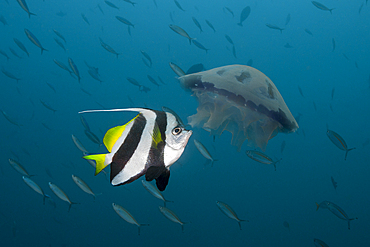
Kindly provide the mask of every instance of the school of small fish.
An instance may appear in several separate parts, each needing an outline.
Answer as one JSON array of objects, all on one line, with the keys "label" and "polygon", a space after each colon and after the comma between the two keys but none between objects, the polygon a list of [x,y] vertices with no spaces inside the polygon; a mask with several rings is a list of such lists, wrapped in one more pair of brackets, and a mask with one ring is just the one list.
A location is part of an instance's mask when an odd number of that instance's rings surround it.
[{"label": "school of small fish", "polygon": [[[3,104],[0,110],[2,114],[1,124],[10,130],[9,135],[27,129],[28,124],[36,122],[53,138],[47,143],[66,155],[79,150],[80,160],[53,160],[45,170],[47,177],[41,175],[37,167],[30,165],[22,155],[33,156],[26,150],[11,153],[7,161],[28,187],[34,191],[35,198],[47,207],[62,204],[68,212],[106,198],[93,176],[102,173],[112,186],[120,186],[140,182],[147,192],[140,192],[147,200],[163,203],[158,209],[144,208],[160,214],[173,223],[164,221],[157,224],[180,225],[182,234],[187,234],[187,223],[191,229],[193,223],[188,220],[190,212],[183,209],[164,195],[166,188],[177,189],[170,185],[170,174],[175,174],[171,180],[181,177],[182,160],[189,161],[189,155],[196,157],[199,164],[185,164],[194,166],[192,169],[216,169],[221,166],[229,166],[230,174],[222,174],[232,181],[235,166],[228,163],[228,154],[197,134],[206,131],[211,135],[212,131],[206,128],[190,130],[180,117],[181,111],[176,112],[167,107],[157,110],[155,106],[145,103],[140,108],[135,95],[148,96],[162,92],[171,93],[171,79],[205,71],[205,65],[197,61],[188,69],[177,54],[173,45],[168,44],[167,49],[159,52],[171,54],[171,59],[164,61],[154,56],[160,50],[150,36],[150,32],[156,32],[175,42],[177,47],[185,47],[201,57],[213,61],[212,68],[225,62],[210,57],[225,51],[234,62],[251,66],[259,59],[257,54],[245,56],[247,41],[252,37],[247,35],[243,44],[234,29],[252,29],[256,25],[272,39],[279,39],[279,46],[288,52],[296,52],[302,46],[289,36],[294,31],[317,43],[322,29],[304,24],[293,27],[298,18],[297,13],[284,13],[280,20],[272,19],[267,15],[262,19],[258,4],[250,2],[238,3],[238,9],[230,1],[217,13],[203,15],[200,9],[183,0],[172,0],[167,3],[171,9],[166,18],[156,30],[147,30],[147,23],[158,17],[155,13],[164,3],[154,0],[150,7],[153,15],[144,20],[140,19],[139,10],[144,3],[137,1],[102,0],[97,3],[82,3],[90,6],[88,12],[70,13],[68,9],[56,10],[54,6],[51,13],[60,21],[73,15],[75,23],[68,23],[69,28],[79,29],[81,37],[71,37],[71,30],[56,24],[50,30],[43,27],[40,22],[52,4],[45,1],[45,9],[35,7],[35,2],[28,0],[17,0],[12,2],[5,0],[0,5],[0,18],[2,39],[10,40],[11,46],[0,46],[1,82],[13,86],[23,100],[27,96],[27,105],[40,106],[47,117],[43,118],[38,112],[20,113]],[[328,125],[321,135],[322,143],[315,143],[332,158],[340,156],[340,160],[347,163],[370,145],[370,138],[365,135],[360,149],[345,129],[333,130]],[[272,149],[266,151],[245,149],[245,165],[257,169],[263,169],[267,172],[274,167],[275,175],[287,169],[289,158],[285,159],[289,150],[295,149],[289,143],[291,139],[286,138],[279,144],[277,157]],[[240,212],[240,217],[231,206],[215,198],[216,206],[226,217],[209,210],[224,228],[237,229],[236,222],[239,229],[250,227],[256,218],[245,219],[249,208],[229,202]],[[345,204],[350,216],[339,206],[333,202],[325,200],[320,203],[316,202],[316,214],[325,214],[329,211],[347,224],[347,229],[356,228],[357,218],[350,206],[360,202],[349,202],[337,197],[335,201]],[[312,110],[317,113],[325,107],[335,113],[340,91],[340,87],[332,87],[327,95],[331,105],[323,106],[318,100],[310,100],[310,91],[306,84],[292,85],[301,99],[309,101]],[[58,131],[52,121],[63,118],[63,114],[75,114],[82,127],[70,129],[67,137],[72,147],[61,147],[53,133]],[[155,225],[137,214],[132,215],[126,208],[124,195],[110,204],[120,218],[138,228],[138,235],[145,235],[140,226]],[[358,71],[362,66],[361,62],[354,59],[355,54],[344,53],[340,34],[324,41],[322,53],[335,54],[339,53],[342,59],[351,63]],[[307,11],[332,18],[344,7],[336,2],[327,2],[308,1]],[[117,107],[128,106],[120,109],[105,107],[105,99],[89,83],[111,88],[112,96],[118,91],[121,99],[117,99]],[[49,93],[38,99],[26,94],[23,84],[39,81]],[[127,72],[134,71],[133,66],[139,67],[142,74],[126,73],[116,77],[106,70],[97,68],[108,62],[114,64],[111,70],[121,70],[120,66],[128,66]],[[47,78],[64,79],[65,85],[56,84],[52,79],[42,79],[43,67],[41,56],[47,56],[53,70],[48,72]],[[129,45],[140,32],[146,32],[147,46],[136,50]],[[39,77],[28,76],[21,65],[17,66],[15,61],[22,63],[26,60],[32,60]],[[332,191],[339,195],[344,181],[330,176],[326,179]],[[93,44],[95,50],[88,51],[90,56],[82,57],[74,51],[87,49],[78,43],[80,39]],[[61,88],[70,88],[75,101],[57,100]],[[15,18],[19,18],[24,24],[24,28],[10,32],[2,29],[11,30]],[[76,112],[66,112],[70,106],[78,101],[88,102]],[[281,226],[293,233],[295,226],[287,221],[285,215],[281,222]],[[85,169],[88,173],[79,175],[76,164],[80,162],[92,166]],[[92,125],[94,118],[104,118],[109,128]],[[110,19],[115,23],[113,35],[111,28],[99,22],[100,18]],[[53,178],[62,170],[72,171],[62,180]],[[363,15],[368,4],[365,0],[356,10],[359,15]],[[316,238],[309,244],[323,247],[328,245],[322,240]],[[225,28],[218,19],[227,20],[232,23],[233,28]],[[13,237],[18,234],[16,221],[11,222]],[[295,112],[296,123],[308,115]],[[306,137],[305,129],[300,128],[295,136]],[[134,51],[139,60],[139,64],[128,57]],[[124,84],[125,90],[116,90],[116,84]],[[66,188],[72,183],[76,185],[76,192]],[[136,116],[130,119],[124,115],[134,111]],[[83,193],[94,198],[90,201],[83,198]],[[166,72],[160,69],[162,62],[166,64]],[[112,120],[116,114],[120,116],[120,122]],[[127,207],[130,211],[136,208],[127,202]],[[213,134],[213,143],[220,143]],[[296,167],[301,162],[295,157]],[[214,44],[207,38],[212,35]],[[33,136],[31,130],[24,134]],[[120,191],[113,187],[109,191]],[[370,89],[370,75],[367,84]],[[124,65],[121,61],[130,61]],[[340,121],[349,121],[343,117]],[[190,184],[192,178],[186,178]],[[189,149],[198,150],[190,153]],[[183,108],[170,105],[176,109]],[[200,168],[194,167],[204,163]],[[311,69],[307,64],[307,72]],[[11,176],[16,177],[13,170]],[[4,175],[3,167],[0,171]],[[81,197],[76,198],[78,192]]]}]

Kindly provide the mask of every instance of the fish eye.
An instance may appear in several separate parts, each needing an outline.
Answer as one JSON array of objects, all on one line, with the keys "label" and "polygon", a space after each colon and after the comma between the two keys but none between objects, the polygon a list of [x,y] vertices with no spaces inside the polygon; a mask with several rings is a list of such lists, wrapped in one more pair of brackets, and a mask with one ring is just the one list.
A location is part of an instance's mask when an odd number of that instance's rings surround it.
[{"label": "fish eye", "polygon": [[178,135],[182,132],[182,128],[180,127],[176,127],[172,130],[172,134],[174,135]]}]

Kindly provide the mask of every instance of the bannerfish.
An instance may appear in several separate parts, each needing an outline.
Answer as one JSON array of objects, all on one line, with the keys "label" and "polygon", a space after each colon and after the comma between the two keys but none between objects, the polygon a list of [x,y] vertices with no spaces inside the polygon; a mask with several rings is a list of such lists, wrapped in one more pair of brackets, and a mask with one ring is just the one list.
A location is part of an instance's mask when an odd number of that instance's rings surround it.
[{"label": "bannerfish", "polygon": [[170,174],[169,167],[180,158],[192,134],[192,130],[186,130],[179,120],[171,113],[142,108],[128,108],[126,109],[96,110],[83,111],[79,113],[98,112],[135,111],[140,113],[125,125],[114,127],[107,131],[103,139],[103,142],[109,153],[103,154],[87,155],[82,158],[96,161],[96,170],[95,175],[99,174],[106,166],[111,165],[110,181],[113,186],[117,186],[130,183],[145,175],[146,181],[151,181],[155,178],[157,187],[160,191],[164,191],[168,183]]}]

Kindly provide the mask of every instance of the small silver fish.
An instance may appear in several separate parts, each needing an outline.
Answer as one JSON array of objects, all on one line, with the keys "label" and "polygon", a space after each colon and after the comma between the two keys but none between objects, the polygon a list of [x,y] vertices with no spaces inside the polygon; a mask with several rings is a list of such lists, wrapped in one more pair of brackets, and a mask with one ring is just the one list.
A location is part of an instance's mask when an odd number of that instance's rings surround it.
[{"label": "small silver fish", "polygon": [[46,108],[51,111],[53,111],[54,114],[55,112],[57,111],[53,108],[47,103],[41,100],[40,99],[41,104]]},{"label": "small silver fish", "polygon": [[103,1],[109,6],[109,7],[114,8],[119,10],[119,7],[118,7],[114,4],[113,3],[106,0]]},{"label": "small silver fish", "polygon": [[168,219],[173,222],[177,223],[181,225],[182,232],[184,232],[184,224],[188,224],[186,223],[181,221],[177,215],[172,211],[169,209],[168,208],[159,206],[159,209],[162,214]]},{"label": "small silver fish", "polygon": [[332,15],[332,10],[334,10],[334,8],[330,9],[325,6],[322,4],[318,2],[314,1],[312,1],[312,4],[319,9],[323,10],[324,11],[329,11]]},{"label": "small silver fish", "polygon": [[133,5],[134,7],[136,3],[131,1],[132,0],[124,0],[124,1]]},{"label": "small silver fish", "polygon": [[112,204],[113,208],[118,215],[127,222],[134,225],[138,226],[138,235],[140,235],[140,227],[143,226],[147,226],[150,224],[139,224],[133,216],[125,209],[121,206],[117,204],[113,203]]},{"label": "small silver fish", "polygon": [[72,134],[72,139],[74,143],[79,150],[84,153],[88,153],[88,151],[86,149],[79,140],[79,139]]},{"label": "small silver fish", "polygon": [[232,39],[227,35],[225,35],[225,37],[230,44],[234,45],[234,43]]},{"label": "small silver fish", "polygon": [[18,83],[19,79],[20,81],[21,79],[17,77],[10,72],[6,70],[3,68],[1,70],[3,74],[12,79],[16,80]]},{"label": "small silver fish", "polygon": [[85,129],[84,132],[87,137],[93,142],[99,145],[102,145],[102,142],[100,140],[92,131]]},{"label": "small silver fish", "polygon": [[54,33],[66,43],[67,43],[66,40],[62,34],[57,31],[58,30],[53,29]]},{"label": "small silver fish", "polygon": [[149,182],[145,180],[142,180],[142,184],[147,191],[155,197],[163,201],[164,202],[164,206],[166,206],[166,202],[174,202],[172,201],[166,200],[160,191],[154,186]]},{"label": "small silver fish", "polygon": [[206,51],[207,54],[208,52],[208,50],[210,50],[205,47],[200,43],[196,40],[192,40],[193,44],[197,47],[201,49]]},{"label": "small silver fish", "polygon": [[214,159],[206,148],[202,143],[195,139],[194,138],[194,143],[199,152],[207,159],[210,160],[212,165],[213,165],[214,161],[216,161],[218,160]]},{"label": "small silver fish", "polygon": [[118,57],[121,53],[117,53],[112,47],[105,43],[103,41],[101,38],[99,38],[101,46],[106,50],[111,53],[116,55],[117,59]]},{"label": "small silver fish", "polygon": [[171,62],[169,64],[172,70],[179,76],[180,76],[180,77],[185,75],[186,73],[177,65]]},{"label": "small silver fish", "polygon": [[0,49],[0,54],[1,54],[8,59],[7,60],[7,61],[11,58],[5,53],[6,52]]},{"label": "small silver fish", "polygon": [[327,209],[333,213],[334,215],[343,220],[346,220],[348,223],[348,229],[350,229],[350,222],[353,220],[358,219],[357,217],[355,218],[349,218],[347,214],[344,211],[344,210],[337,205],[331,202],[327,201],[324,201],[320,203],[321,204],[316,203],[317,208],[316,211],[320,208]]},{"label": "small silver fish", "polygon": [[54,37],[55,42],[66,52],[66,47],[65,49],[64,45],[59,39],[55,38]]},{"label": "small silver fish", "polygon": [[326,243],[321,240],[317,239],[314,239],[314,243],[316,247],[329,247]]},{"label": "small silver fish", "polygon": [[73,204],[77,204],[79,203],[72,202],[69,198],[65,192],[56,185],[50,182],[49,181],[49,186],[53,193],[59,198],[64,201],[68,202],[69,204],[69,205],[68,212]]},{"label": "small silver fish", "polygon": [[26,53],[29,58],[29,53],[26,48],[23,44],[22,42],[15,38],[13,39],[14,41],[20,49]]},{"label": "small silver fish", "polygon": [[57,65],[61,68],[67,71],[71,74],[74,73],[67,67],[68,66],[59,61],[55,59],[53,59],[54,63]]},{"label": "small silver fish", "polygon": [[41,49],[41,53],[42,55],[44,50],[47,51],[49,51],[43,47],[40,42],[33,33],[31,33],[28,29],[24,29],[25,32],[27,37],[28,37],[31,42]]},{"label": "small silver fish", "polygon": [[309,29],[305,29],[305,32],[312,36],[314,35],[312,33]]},{"label": "small silver fish", "polygon": [[186,38],[189,39],[189,43],[191,44],[191,41],[195,38],[191,38],[185,30],[178,26],[171,24],[169,26],[173,31]]},{"label": "small silver fish", "polygon": [[36,183],[28,177],[26,176],[22,176],[23,181],[32,189],[36,192],[43,196],[43,204],[45,204],[45,198],[50,198],[50,196],[44,193],[41,187]]},{"label": "small silver fish", "polygon": [[331,181],[335,190],[336,190],[337,187],[337,183],[334,179],[332,175],[331,177]]},{"label": "small silver fish", "polygon": [[276,164],[281,161],[281,159],[279,160],[274,161],[269,157],[265,154],[261,152],[253,150],[247,150],[246,153],[248,157],[260,163],[265,164],[272,164],[274,167],[276,172]]},{"label": "small silver fish", "polygon": [[251,10],[250,6],[248,6],[244,8],[241,13],[240,18],[240,22],[236,24],[238,24],[240,26],[242,26],[242,22],[246,20],[250,14]]},{"label": "small silver fish", "polygon": [[215,28],[214,27],[210,21],[206,20],[205,21],[210,28],[215,32],[216,32]]},{"label": "small silver fish", "polygon": [[7,120],[9,122],[14,125],[19,126],[23,126],[23,125],[17,122],[4,111],[2,109],[1,112],[3,115]]},{"label": "small silver fish", "polygon": [[128,20],[120,16],[116,16],[116,19],[125,24],[129,26],[130,27],[131,25],[134,29],[134,24],[133,24]]},{"label": "small silver fish", "polygon": [[24,176],[29,177],[33,176],[34,175],[30,175],[24,167],[18,162],[12,159],[10,159],[8,160],[11,166],[19,173]]},{"label": "small silver fish", "polygon": [[77,76],[78,80],[79,83],[81,79],[78,68],[77,67],[72,59],[72,58],[69,57],[68,60],[69,65],[73,73]]},{"label": "small silver fish", "polygon": [[152,67],[152,61],[151,57],[144,51],[142,50],[140,51],[145,58],[149,61],[150,65],[147,67]]},{"label": "small silver fish", "polygon": [[241,231],[241,222],[243,221],[250,222],[247,220],[243,220],[239,219],[237,215],[233,209],[228,205],[225,203],[218,201],[216,201],[216,204],[221,211],[227,216],[232,219],[236,220],[238,223],[240,229]]},{"label": "small silver fish", "polygon": [[29,17],[29,19],[31,15],[35,15],[36,17],[36,14],[30,12],[26,2],[25,0],[17,0],[17,1],[23,10],[26,11]]},{"label": "small silver fish", "polygon": [[266,25],[268,28],[278,30],[282,33],[282,32],[284,29],[285,28],[281,28],[275,25],[270,24],[266,24]]},{"label": "small silver fish", "polygon": [[95,199],[97,195],[101,195],[99,194],[96,195],[86,183],[80,178],[72,174],[72,178],[73,180],[79,188],[88,194],[92,195],[94,198]]},{"label": "small silver fish", "polygon": [[176,5],[180,10],[185,11],[177,0],[174,0],[174,1]]},{"label": "small silver fish", "polygon": [[203,31],[201,26],[197,19],[194,17],[192,17],[192,19],[195,25],[200,29],[200,33],[204,32]]},{"label": "small silver fish", "polygon": [[290,22],[291,18],[291,17],[290,13],[289,13],[286,18],[285,26]]},{"label": "small silver fish", "polygon": [[345,151],[345,160],[346,160],[348,152],[354,149],[356,149],[355,147],[350,149],[348,148],[346,143],[344,139],[337,133],[333,131],[328,129],[327,131],[327,135],[328,137],[332,142],[335,145],[340,149],[344,151]]},{"label": "small silver fish", "polygon": [[13,50],[10,46],[9,49],[13,55],[17,57],[18,58],[23,58],[17,54],[15,50]]}]

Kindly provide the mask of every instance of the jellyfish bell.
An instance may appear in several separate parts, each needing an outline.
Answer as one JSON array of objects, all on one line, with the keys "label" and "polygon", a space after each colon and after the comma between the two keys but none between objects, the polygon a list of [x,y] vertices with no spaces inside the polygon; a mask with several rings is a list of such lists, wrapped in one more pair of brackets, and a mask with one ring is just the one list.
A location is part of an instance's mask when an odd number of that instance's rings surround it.
[{"label": "jellyfish bell", "polygon": [[289,133],[297,131],[298,125],[273,82],[265,75],[257,69],[243,65],[230,65],[179,77],[181,85],[184,89],[192,91],[193,96],[197,97],[199,104],[196,114],[188,117],[189,124],[193,127],[200,126],[209,131],[213,135],[221,135],[225,130],[230,132],[232,136],[231,144],[236,146],[240,149],[245,140],[248,140],[248,146],[259,148],[264,151],[269,140],[280,132]]}]

